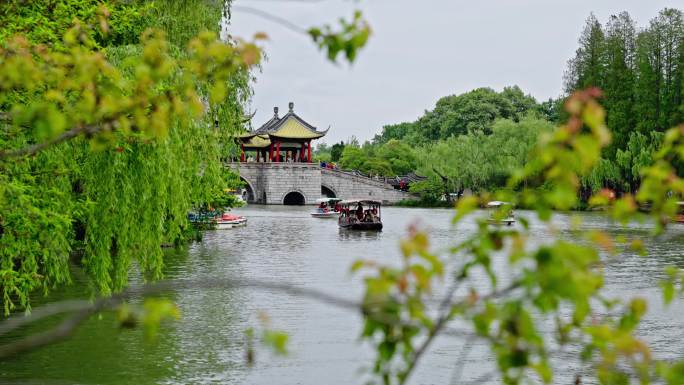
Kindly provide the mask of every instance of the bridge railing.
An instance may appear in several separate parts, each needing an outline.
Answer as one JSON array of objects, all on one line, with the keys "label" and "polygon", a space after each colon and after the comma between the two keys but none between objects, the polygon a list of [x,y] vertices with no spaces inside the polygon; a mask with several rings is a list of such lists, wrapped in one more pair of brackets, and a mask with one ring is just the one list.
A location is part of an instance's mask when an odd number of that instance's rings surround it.
[{"label": "bridge railing", "polygon": [[371,177],[367,176],[360,172],[356,172],[348,170],[321,168],[322,172],[336,175],[340,177],[345,177],[349,179],[357,179],[363,183],[373,184],[379,187],[401,191],[396,189],[391,185],[381,180],[375,179]]}]

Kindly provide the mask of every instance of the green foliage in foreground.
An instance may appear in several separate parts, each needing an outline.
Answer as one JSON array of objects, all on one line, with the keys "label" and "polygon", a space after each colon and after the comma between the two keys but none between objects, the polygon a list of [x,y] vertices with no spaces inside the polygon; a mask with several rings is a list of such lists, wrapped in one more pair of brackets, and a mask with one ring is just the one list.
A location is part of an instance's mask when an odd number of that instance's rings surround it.
[{"label": "green foliage in foreground", "polygon": [[[135,265],[150,279],[160,278],[163,262],[162,245],[184,242],[188,233],[187,214],[192,208],[230,206],[236,201],[225,195],[225,189],[239,186],[239,177],[223,168],[222,162],[234,149],[233,136],[243,130],[243,106],[250,95],[251,69],[260,63],[261,51],[252,40],[219,40],[219,23],[230,15],[230,1],[198,0],[119,1],[79,0],[28,2],[13,0],[0,3],[0,289],[5,314],[30,305],[30,295],[70,282],[70,267],[84,268],[96,292],[105,295],[124,288]],[[357,11],[351,21],[340,21],[340,31],[327,25],[310,29],[310,38],[333,59],[342,53],[350,63],[366,42],[371,30]],[[262,33],[253,36],[255,41],[267,37]]]},{"label": "green foliage in foreground", "polygon": [[[22,30],[28,19],[45,17],[43,7],[13,8],[11,3],[1,6],[5,20],[16,20],[3,25],[0,52],[0,217],[0,284],[5,312],[29,306],[30,294],[37,289],[45,290],[70,281],[70,257],[73,250],[83,251],[77,264],[87,271],[97,292],[107,293],[124,288],[134,262],[150,278],[160,278],[163,264],[161,245],[183,241],[188,227],[187,213],[194,207],[213,203],[225,188],[236,185],[236,177],[226,173],[220,163],[232,136],[242,125],[242,104],[248,94],[249,68],[259,62],[259,50],[253,43],[222,43],[216,38],[221,7],[215,8],[217,16],[210,20],[196,19],[195,36],[188,44],[174,45],[160,30],[148,30],[140,36],[130,36],[157,22],[159,4],[139,2],[117,3],[111,10],[97,2],[81,1],[68,8],[56,3],[55,18],[26,37],[9,35]],[[78,22],[65,33],[64,25],[82,15],[85,22],[97,21],[95,29]],[[126,40],[109,33],[124,29]],[[211,3],[196,1],[196,9]],[[172,31],[171,40],[183,40]],[[60,32],[59,41],[51,34]]]},{"label": "green foliage in foreground", "polygon": [[[114,65],[92,44],[87,32],[77,26],[67,34],[63,53],[50,52],[19,39],[7,41],[0,56],[0,107],[3,114],[1,196],[2,288],[6,306],[27,303],[31,289],[48,287],[66,280],[67,250],[78,236],[80,222],[93,265],[85,264],[104,292],[120,283],[131,257],[140,250],[142,268],[153,274],[158,263],[149,240],[132,238],[140,228],[150,236],[173,233],[160,218],[177,213],[168,198],[186,192],[176,186],[194,181],[205,188],[218,186],[200,179],[215,176],[216,150],[200,155],[178,144],[216,146],[220,134],[213,123],[227,97],[233,77],[257,62],[254,47],[217,43],[215,34],[199,36],[176,56],[158,33],[146,33],[130,57]],[[684,360],[659,361],[635,332],[649,305],[642,299],[606,298],[602,265],[611,254],[624,247],[641,248],[640,239],[614,240],[602,232],[587,232],[585,242],[576,244],[560,239],[533,248],[526,242],[535,235],[522,217],[519,229],[492,228],[481,218],[477,231],[442,255],[431,250],[428,236],[418,228],[409,228],[409,236],[401,243],[402,263],[382,266],[375,261],[358,261],[351,269],[365,269],[366,290],[361,308],[364,321],[362,338],[377,349],[373,369],[377,380],[386,384],[406,383],[430,344],[444,332],[486,342],[496,360],[495,376],[505,383],[554,382],[557,370],[550,359],[565,347],[572,347],[584,369],[575,382],[586,376],[602,384],[655,383],[679,384],[684,382]],[[497,122],[501,131],[516,129],[519,143],[528,143],[526,133],[517,126],[536,127],[542,132],[530,154],[504,151],[510,162],[523,162],[505,182],[508,189],[522,191],[518,196],[501,193],[497,198],[535,208],[540,221],[550,224],[551,209],[566,210],[577,205],[584,181],[599,168],[602,175],[614,175],[612,168],[600,165],[611,140],[596,89],[574,95],[566,104],[569,122],[553,132],[522,117]],[[634,136],[632,150],[622,158],[641,179],[639,192],[612,202],[604,193],[589,197],[591,205],[610,205],[610,216],[625,223],[635,216],[638,204],[650,204],[658,233],[677,212],[677,202],[684,194],[684,185],[678,165],[684,160],[684,130],[681,126],[665,132],[649,166],[638,169],[645,155],[640,151],[643,138]],[[161,320],[178,316],[177,309],[166,301],[147,301],[137,316],[120,307],[120,322],[138,318],[151,335]],[[662,283],[664,302],[669,303],[682,288],[684,273],[671,267]],[[448,138],[455,147],[462,141],[481,141],[505,148],[507,142],[494,131],[488,137],[478,132]],[[474,198],[460,199],[453,223],[457,226],[481,203]],[[261,337],[280,352],[286,352],[287,335],[266,330]],[[104,233],[101,245],[89,238],[89,224],[97,220]],[[472,175],[472,183],[486,189],[487,181],[502,178],[501,174]],[[475,285],[471,278],[478,273],[489,277],[489,286]],[[144,178],[162,178],[163,188],[144,183]],[[77,136],[53,141],[74,129]],[[496,259],[506,261],[503,271],[494,265]],[[548,322],[554,323],[553,334],[543,331]],[[207,109],[198,102],[201,94],[209,101]],[[436,296],[438,285],[445,284],[444,296]],[[394,158],[381,153],[376,156],[390,163]],[[467,329],[452,329],[456,320]],[[186,139],[184,129],[199,137]],[[138,198],[150,207],[135,206]]]},{"label": "green foliage in foreground", "polygon": [[[624,248],[642,249],[639,238],[614,240],[607,234],[597,231],[586,231],[582,243],[572,243],[559,238],[538,246],[527,244],[536,235],[523,217],[517,218],[521,226],[512,228],[491,226],[484,217],[477,219],[478,229],[464,241],[451,246],[446,254],[432,251],[427,233],[416,227],[410,228],[408,237],[401,243],[402,263],[387,265],[361,260],[353,264],[352,271],[365,270],[364,325],[362,338],[377,348],[373,370],[379,382],[386,384],[406,384],[425,352],[435,340],[449,335],[462,341],[464,352],[476,340],[485,341],[494,357],[495,370],[476,380],[484,382],[496,378],[507,384],[559,382],[556,377],[572,360],[582,367],[574,381],[606,384],[655,383],[679,384],[684,382],[684,359],[669,361],[658,360],[636,331],[649,306],[643,298],[610,298],[604,291],[603,263]],[[611,136],[604,122],[604,111],[594,99],[599,92],[590,90],[574,95],[567,103],[570,122],[554,131],[543,133],[532,151],[534,156],[507,181],[509,189],[521,188],[521,195],[499,194],[498,199],[534,207],[538,218],[553,231],[550,215],[552,209],[566,210],[579,202],[580,179],[600,164],[602,149],[609,145]],[[598,193],[589,200],[594,205],[610,205],[609,215],[625,224],[636,216],[637,203],[651,203],[658,234],[676,213],[676,202],[684,193],[684,183],[671,162],[681,161],[684,150],[684,127],[677,127],[667,132],[652,166],[644,169],[642,188],[637,196],[628,195],[612,203],[607,196]],[[682,293],[683,273],[672,266],[662,284],[665,303],[669,303],[677,292]],[[458,230],[464,217],[471,215],[482,202],[470,197],[459,200],[453,223]],[[477,284],[483,274],[490,279],[488,285]],[[562,354],[558,368],[551,363],[558,354]]]}]

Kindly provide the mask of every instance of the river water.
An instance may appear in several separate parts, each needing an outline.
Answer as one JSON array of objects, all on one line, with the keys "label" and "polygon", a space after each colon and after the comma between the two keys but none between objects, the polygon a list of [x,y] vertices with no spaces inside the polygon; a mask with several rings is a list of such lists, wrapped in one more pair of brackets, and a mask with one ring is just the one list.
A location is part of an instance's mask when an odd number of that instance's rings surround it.
[{"label": "river water", "polygon": [[[96,384],[364,384],[368,379],[368,368],[373,356],[371,348],[359,340],[361,319],[358,314],[310,299],[250,288],[182,290],[169,294],[181,310],[181,320],[163,325],[157,340],[147,341],[139,329],[117,329],[112,313],[93,317],[69,340],[0,363],[0,383]],[[338,230],[335,220],[310,218],[309,207],[267,206],[249,206],[234,211],[249,218],[247,227],[206,233],[202,242],[169,252],[165,276],[179,280],[228,277],[242,277],[286,282],[303,287],[319,289],[344,298],[359,299],[363,289],[361,277],[350,274],[349,267],[358,257],[394,264],[399,258],[398,243],[409,225],[417,223],[428,229],[434,248],[446,248],[467,236],[475,227],[474,220],[468,220],[456,227],[451,226],[452,210],[436,209],[383,208],[384,231],[377,233],[361,233]],[[669,307],[663,307],[658,284],[666,265],[684,266],[684,229],[674,227],[657,239],[649,238],[649,225],[618,226],[600,213],[579,213],[583,229],[602,229],[612,234],[644,240],[648,251],[646,259],[628,251],[611,258],[605,268],[607,292],[614,297],[627,298],[638,295],[648,299],[650,310],[638,332],[653,345],[658,358],[683,357],[684,309],[678,299]],[[428,351],[411,380],[412,384],[452,384],[456,362],[463,362],[463,371],[457,382],[476,381],[495,367],[484,345],[476,341],[468,355],[461,356],[463,339],[444,337]],[[254,365],[246,365],[245,330],[251,326],[259,326],[265,318],[271,328],[286,331],[290,336],[288,356],[276,356],[263,347],[257,347]],[[581,368],[562,357],[555,361],[558,373],[554,383],[570,383]],[[571,215],[556,214],[552,222],[562,237],[576,239],[577,235],[570,230]],[[78,283],[49,297],[50,301],[87,295],[86,286]],[[534,243],[550,239],[548,229],[532,219]],[[5,342],[21,335],[13,335],[0,341]],[[497,383],[496,377],[481,382]],[[519,213],[533,219],[532,213]]]}]

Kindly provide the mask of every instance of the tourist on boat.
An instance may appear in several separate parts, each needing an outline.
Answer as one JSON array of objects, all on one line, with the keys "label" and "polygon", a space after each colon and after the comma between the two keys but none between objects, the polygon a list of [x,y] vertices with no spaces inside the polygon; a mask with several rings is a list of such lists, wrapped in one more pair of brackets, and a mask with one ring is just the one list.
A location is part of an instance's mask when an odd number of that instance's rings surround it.
[{"label": "tourist on boat", "polygon": [[363,220],[363,222],[372,222],[373,220],[370,210],[366,210],[365,213]]},{"label": "tourist on boat", "polygon": [[359,204],[356,210],[356,216],[358,220],[362,220],[363,216],[363,206],[360,204]]}]

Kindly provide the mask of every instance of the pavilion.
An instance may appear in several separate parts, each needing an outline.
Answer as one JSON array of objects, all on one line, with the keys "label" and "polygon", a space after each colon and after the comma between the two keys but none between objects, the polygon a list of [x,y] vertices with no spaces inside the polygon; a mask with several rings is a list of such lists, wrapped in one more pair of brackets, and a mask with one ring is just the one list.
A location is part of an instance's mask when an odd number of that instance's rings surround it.
[{"label": "pavilion", "polygon": [[274,116],[256,130],[249,132],[238,137],[241,147],[241,162],[246,162],[246,152],[255,152],[254,159],[258,162],[311,162],[311,142],[326,135],[329,130],[319,131],[293,112],[294,103],[289,102],[289,112],[282,117],[278,117],[278,107],[274,107]]}]

